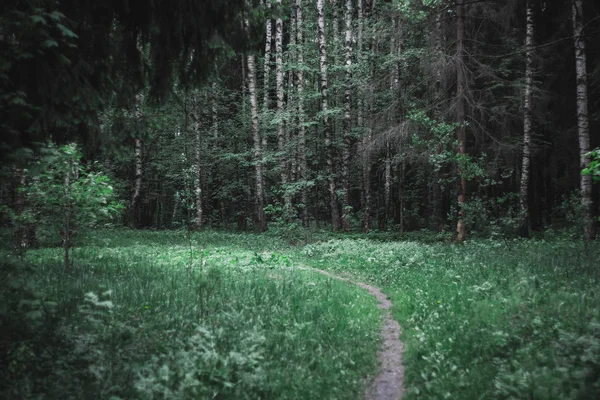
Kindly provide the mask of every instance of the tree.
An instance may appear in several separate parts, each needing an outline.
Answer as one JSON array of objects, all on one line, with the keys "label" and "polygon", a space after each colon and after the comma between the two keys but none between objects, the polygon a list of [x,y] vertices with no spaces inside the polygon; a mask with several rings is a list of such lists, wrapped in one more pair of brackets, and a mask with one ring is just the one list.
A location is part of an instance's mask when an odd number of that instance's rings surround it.
[{"label": "tree", "polygon": [[[6,0],[0,7],[0,29],[7,34],[1,35],[0,58],[7,61],[0,68],[0,97],[9,100],[1,110],[2,129],[11,133],[1,139],[7,151],[2,151],[2,161],[13,161],[20,149],[34,148],[48,139],[63,142],[81,137],[88,144],[100,131],[96,129],[98,112],[107,106],[108,100],[116,93],[123,104],[132,103],[144,76],[148,76],[150,97],[164,100],[171,92],[175,78],[181,84],[187,85],[201,81],[210,69],[211,61],[223,50],[221,46],[214,46],[215,40],[227,41],[239,49],[247,43],[238,23],[244,0],[231,0],[215,2],[211,0],[156,0],[150,8],[146,1],[109,2],[51,1],[44,0],[32,1]],[[137,54],[138,38],[144,48],[150,48],[147,71],[139,69],[140,58]]]},{"label": "tree", "polygon": [[[248,91],[250,99],[252,127],[252,135],[254,146],[254,152],[253,150],[255,169],[255,200],[257,212],[257,217],[261,233],[267,230],[267,226],[266,216],[264,211],[265,205],[263,183],[264,185],[263,170],[263,158],[262,154],[261,143],[257,97],[256,67],[255,62],[255,55],[250,52],[247,56]],[[249,16],[245,16],[245,25],[248,33],[250,29]]]},{"label": "tree", "polygon": [[277,121],[277,130],[279,159],[279,163],[281,182],[284,200],[284,218],[287,219],[291,216],[291,198],[286,186],[288,183],[287,155],[285,151],[286,144],[286,140],[284,128],[284,120],[283,116],[284,110],[284,86],[283,63],[283,23],[281,15],[281,0],[277,0],[277,10],[279,15],[276,20],[276,36],[275,40],[276,46],[276,80],[277,102],[277,110],[278,116]]},{"label": "tree", "polygon": [[[192,114],[194,118],[193,123],[195,159],[195,179],[196,215],[196,228],[202,228],[203,224],[203,213],[202,190],[202,162],[201,141],[200,114],[199,105],[200,101],[198,92],[197,93],[192,94]],[[216,113],[216,108],[213,101],[213,108],[212,106],[213,113]]]},{"label": "tree", "polygon": [[528,197],[530,174],[531,152],[531,142],[533,130],[532,123],[532,105],[533,83],[534,36],[535,30],[533,0],[527,0],[526,13],[526,38],[525,42],[526,58],[524,105],[523,153],[521,173],[520,194],[520,205],[521,219],[520,223],[521,235],[526,237],[529,236],[529,214]]},{"label": "tree", "polygon": [[340,224],[334,169],[334,147],[332,141],[332,133],[330,128],[328,110],[328,95],[327,91],[328,87],[327,68],[328,64],[327,59],[327,43],[325,27],[325,19],[324,0],[317,0],[318,24],[319,60],[320,75],[319,84],[321,99],[321,107],[323,126],[323,132],[325,139],[328,190],[329,192],[329,203],[331,215],[332,230],[335,231],[339,230]]},{"label": "tree", "polygon": [[343,212],[342,217],[342,223],[345,231],[349,231],[350,227],[348,216],[351,209],[349,198],[349,178],[351,135],[351,122],[352,118],[351,113],[352,87],[352,0],[346,0],[345,23],[345,81],[344,104],[344,125],[343,140],[342,163],[342,191],[343,195],[342,208]]},{"label": "tree", "polygon": [[[138,131],[134,139],[135,165],[133,193],[129,207],[129,226],[133,228],[137,227],[137,214],[141,193],[143,174],[143,143]],[[135,127],[139,130],[143,125],[144,114],[142,109],[144,97],[143,93],[139,93],[136,97],[136,103],[135,116],[136,122]]]},{"label": "tree", "polygon": [[64,250],[64,266],[67,271],[71,267],[70,251],[73,241],[80,229],[85,228],[92,228],[107,222],[120,213],[122,206],[116,199],[110,179],[103,173],[99,163],[94,163],[86,167],[82,161],[82,154],[75,144],[70,144],[61,147],[53,152],[53,156],[45,158],[51,162],[43,167],[44,161],[38,161],[38,168],[43,168],[44,172],[38,176],[34,175],[30,177],[28,184],[23,187],[26,201],[26,206],[24,220],[35,224],[37,228],[36,234],[40,239],[51,238],[58,233],[62,239],[62,246]]},{"label": "tree", "polygon": [[298,108],[298,144],[299,166],[300,175],[302,182],[300,190],[300,199],[302,206],[302,218],[303,226],[308,227],[308,198],[307,194],[308,178],[308,171],[306,151],[306,134],[305,119],[304,96],[304,87],[305,83],[304,74],[304,48],[303,25],[303,13],[302,0],[296,0],[296,6],[297,40],[298,49],[297,56],[298,69],[297,82]]},{"label": "tree", "polygon": [[458,172],[460,182],[459,186],[458,205],[459,212],[456,233],[456,241],[460,243],[464,241],[466,236],[465,217],[466,187],[466,180],[464,168],[464,162],[466,154],[466,141],[465,100],[464,95],[467,71],[465,65],[466,56],[464,47],[465,35],[465,27],[464,0],[456,0],[457,14],[457,22],[456,26],[457,44],[457,62],[456,94],[457,98],[456,115],[456,120],[459,125],[457,132],[459,165]]},{"label": "tree", "polygon": [[[572,0],[572,17],[574,37],[576,72],[576,81],[577,121],[579,141],[580,165],[581,170],[589,169],[590,165],[590,159],[589,155],[590,149],[588,103],[587,82],[587,61],[586,46],[583,31],[583,21],[584,17],[583,12],[583,4],[582,0]],[[593,239],[595,235],[592,209],[593,205],[592,196],[592,179],[591,175],[585,174],[581,174],[580,185],[582,200],[583,220],[584,234],[586,239]]]}]

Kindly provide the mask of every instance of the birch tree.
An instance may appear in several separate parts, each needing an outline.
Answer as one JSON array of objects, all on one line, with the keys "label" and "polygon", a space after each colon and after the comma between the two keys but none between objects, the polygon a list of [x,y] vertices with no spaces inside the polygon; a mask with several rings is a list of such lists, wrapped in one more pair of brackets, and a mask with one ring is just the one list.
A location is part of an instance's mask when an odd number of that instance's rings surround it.
[{"label": "birch tree", "polygon": [[296,2],[297,46],[298,44],[297,57],[298,70],[297,77],[298,111],[298,147],[299,169],[301,179],[303,183],[300,190],[300,199],[303,206],[302,211],[302,218],[303,226],[308,227],[308,202],[307,189],[308,173],[306,153],[306,132],[305,121],[304,98],[304,48],[303,25],[303,15],[302,0],[295,0]]},{"label": "birch tree", "polygon": [[286,188],[288,181],[287,157],[285,151],[286,142],[285,138],[284,121],[283,115],[284,113],[284,85],[283,62],[283,22],[281,16],[281,0],[277,0],[277,4],[278,16],[276,20],[276,36],[275,40],[276,48],[276,80],[277,102],[277,130],[280,174],[281,178],[281,183],[284,195],[284,212],[286,220],[289,216],[291,211],[291,200]]},{"label": "birch tree", "polygon": [[323,115],[323,131],[325,139],[328,188],[331,213],[332,230],[335,231],[339,230],[340,222],[334,172],[334,151],[332,141],[332,136],[329,123],[327,90],[328,86],[327,73],[327,46],[325,24],[325,19],[324,0],[317,0],[318,24],[319,58],[320,75],[319,86],[321,97],[321,111]]},{"label": "birch tree", "polygon": [[265,51],[263,69],[263,111],[267,111],[270,105],[269,102],[269,93],[270,71],[271,59],[272,37],[272,21],[269,15],[271,7],[271,0],[266,0],[266,9],[267,17],[265,23]]},{"label": "birch tree", "polygon": [[349,173],[351,137],[351,109],[352,87],[352,22],[353,0],[346,0],[345,21],[345,81],[344,104],[343,149],[342,147],[342,191],[343,195],[342,204],[342,223],[345,231],[350,229],[348,215],[350,211],[349,190]]},{"label": "birch tree", "polygon": [[[142,140],[139,136],[134,138],[134,149],[135,155],[134,160],[135,166],[134,183],[133,192],[130,204],[129,213],[129,226],[134,229],[137,225],[136,219],[137,217],[137,211],[141,194],[142,181],[143,175],[143,144]],[[144,98],[144,94],[140,93],[136,96],[136,105],[135,116],[137,123],[137,128],[141,127],[144,115],[142,105]]]},{"label": "birch tree", "polygon": [[199,94],[195,92],[192,96],[192,112],[194,119],[192,125],[193,125],[195,160],[195,182],[196,222],[195,224],[197,228],[202,228],[203,218],[202,187],[202,171],[201,136],[200,115]]},{"label": "birch tree", "polygon": [[525,41],[526,59],[525,82],[524,107],[523,155],[522,160],[520,191],[520,208],[521,216],[520,227],[522,236],[529,236],[529,215],[528,198],[530,171],[531,149],[531,140],[533,131],[532,124],[532,104],[533,82],[534,37],[535,30],[533,0],[527,0],[526,13],[526,37]]},{"label": "birch tree", "polygon": [[[587,62],[586,45],[583,32],[584,28],[583,21],[583,0],[572,0],[572,17],[574,38],[576,73],[576,91],[577,113],[577,121],[579,141],[580,161],[580,170],[589,168],[590,160],[588,155],[590,149],[588,103]],[[595,234],[594,230],[592,192],[592,176],[588,174],[582,174],[580,178],[580,185],[582,200],[583,220],[584,232],[585,238],[589,240],[594,238]]]},{"label": "birch tree", "polygon": [[466,133],[465,118],[466,118],[464,93],[466,81],[466,71],[465,62],[466,56],[464,47],[465,27],[464,0],[456,0],[457,14],[456,32],[457,36],[457,68],[456,111],[456,119],[459,126],[457,132],[459,165],[458,166],[459,184],[458,207],[458,219],[456,231],[456,242],[464,242],[466,234],[464,206],[466,199],[466,182],[465,171],[461,165],[466,155]]},{"label": "birch tree", "polygon": [[[136,136],[134,139],[134,150],[135,154],[134,161],[135,165],[134,184],[133,192],[130,204],[129,213],[129,226],[133,228],[137,227],[137,211],[141,194],[143,171],[143,145],[139,130],[141,130],[144,118],[143,104],[144,98],[143,88],[135,95],[135,114],[134,112],[136,123]],[[143,48],[141,38],[138,36],[136,46],[140,59],[140,68],[143,69]]]},{"label": "birch tree", "polygon": [[[251,113],[254,163],[255,165],[255,200],[257,211],[257,215],[260,231],[264,232],[267,228],[266,216],[264,210],[265,206],[263,185],[264,181],[263,174],[263,164],[260,133],[257,94],[256,63],[254,54],[250,53],[247,56],[247,70],[248,76],[247,80],[248,86],[248,93],[250,101]],[[246,14],[245,19],[245,27],[248,34],[250,27],[248,16]],[[247,0],[246,4],[249,8],[249,3]]]}]

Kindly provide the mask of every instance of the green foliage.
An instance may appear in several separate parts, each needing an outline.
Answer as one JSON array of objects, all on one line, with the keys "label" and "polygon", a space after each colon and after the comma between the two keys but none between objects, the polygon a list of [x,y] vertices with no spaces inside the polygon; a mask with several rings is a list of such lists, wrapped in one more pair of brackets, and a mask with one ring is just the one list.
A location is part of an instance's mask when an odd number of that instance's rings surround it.
[{"label": "green foliage", "polygon": [[[27,252],[28,273],[20,263],[11,268],[10,277],[20,276],[30,290],[37,291],[43,308],[41,323],[31,334],[21,335],[13,329],[20,325],[31,325],[23,315],[39,305],[25,306],[17,313],[19,297],[28,298],[26,292],[0,291],[0,311],[10,309],[1,314],[0,357],[10,362],[0,366],[0,398],[122,398],[175,398],[255,399],[362,398],[364,379],[375,373],[381,316],[372,297],[366,292],[351,285],[295,268],[284,241],[271,237],[213,232],[192,232],[191,239],[193,249],[190,269],[190,252],[184,231],[162,232],[113,230],[87,232],[86,245],[73,249],[78,262],[88,266],[64,274],[60,258],[53,249],[35,249]],[[3,273],[0,282],[3,286],[7,278]]]},{"label": "green foliage", "polygon": [[306,261],[311,265],[371,281],[383,287],[394,303],[393,313],[400,323],[406,348],[404,355],[407,399],[471,399],[482,398],[505,399],[546,398],[575,399],[596,399],[600,394],[600,366],[599,359],[600,339],[599,274],[597,262],[600,256],[600,247],[593,243],[586,245],[566,238],[554,237],[547,241],[512,240],[508,241],[488,240],[469,241],[462,246],[411,242],[380,243],[370,240],[331,240],[304,247]]},{"label": "green foliage", "polygon": [[583,169],[581,172],[582,175],[591,175],[594,182],[600,182],[600,147],[586,154],[586,157],[590,158],[590,162],[588,168]]},{"label": "green foliage", "polygon": [[[82,155],[75,144],[70,144],[53,150],[52,156],[38,162],[30,171],[27,185],[21,189],[26,199],[27,208],[21,215],[15,218],[21,225],[35,225],[37,238],[42,243],[50,243],[56,235],[62,238],[64,246],[70,247],[72,238],[79,229],[92,228],[110,225],[114,217],[119,214],[123,207],[115,198],[110,180],[102,171],[98,162],[84,165],[82,161]],[[37,170],[43,171],[37,175]]]}]

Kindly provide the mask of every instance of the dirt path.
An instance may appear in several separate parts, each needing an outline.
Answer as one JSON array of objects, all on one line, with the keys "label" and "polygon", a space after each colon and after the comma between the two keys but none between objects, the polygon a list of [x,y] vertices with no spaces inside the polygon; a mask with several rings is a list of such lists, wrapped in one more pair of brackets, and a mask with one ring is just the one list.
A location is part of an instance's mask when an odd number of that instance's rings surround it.
[{"label": "dirt path", "polygon": [[400,331],[400,326],[391,316],[390,310],[392,303],[387,297],[379,288],[360,282],[353,282],[352,280],[334,275],[326,271],[307,267],[302,267],[301,269],[314,271],[332,278],[355,284],[360,287],[365,289],[378,300],[378,307],[386,311],[385,318],[381,333],[383,341],[378,357],[381,366],[380,371],[373,382],[367,390],[364,396],[365,400],[397,400],[401,398],[403,393],[404,368],[402,364],[402,359],[403,345],[399,339]]}]

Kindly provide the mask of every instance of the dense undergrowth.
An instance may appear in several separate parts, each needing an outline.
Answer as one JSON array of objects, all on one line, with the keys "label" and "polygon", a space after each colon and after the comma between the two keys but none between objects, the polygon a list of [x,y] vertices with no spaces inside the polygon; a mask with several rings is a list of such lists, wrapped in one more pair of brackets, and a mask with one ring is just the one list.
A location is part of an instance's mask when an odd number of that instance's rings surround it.
[{"label": "dense undergrowth", "polygon": [[60,248],[41,248],[28,251],[23,261],[5,256],[0,275],[2,290],[0,301],[0,399],[48,398],[97,399],[232,399],[345,399],[361,397],[366,378],[376,373],[376,356],[379,340],[380,314],[372,297],[355,287],[309,272],[294,269],[288,256],[277,251],[286,245],[276,239],[256,236],[198,232],[187,238],[185,232],[147,232],[111,231],[91,234],[83,240],[87,245],[73,249],[74,266],[69,273],[63,271]]},{"label": "dense undergrowth", "polygon": [[292,246],[272,235],[236,234],[220,232],[159,232],[119,230],[92,232],[81,238],[86,245],[74,249],[75,266],[64,273],[60,248],[29,249],[24,259],[6,258],[1,271],[0,389],[0,398],[68,398],[188,398],[339,399],[360,398],[366,381],[377,372],[376,356],[379,340],[380,315],[371,296],[358,288],[296,268],[305,264],[380,285],[394,302],[393,314],[402,325],[405,354],[407,399],[600,399],[600,245],[563,237],[541,240],[476,240],[457,246],[440,236],[428,236],[421,241],[400,241],[382,232],[368,237],[314,233],[311,243]]},{"label": "dense undergrowth", "polygon": [[600,247],[597,242],[586,246],[580,241],[565,239],[527,241],[519,240],[502,241],[482,240],[459,246],[448,244],[425,244],[413,242],[382,243],[369,240],[353,240],[343,239],[311,244],[304,249],[307,264],[374,282],[383,287],[394,303],[394,314],[403,328],[402,338],[407,343],[405,356],[407,399],[600,399]]}]

